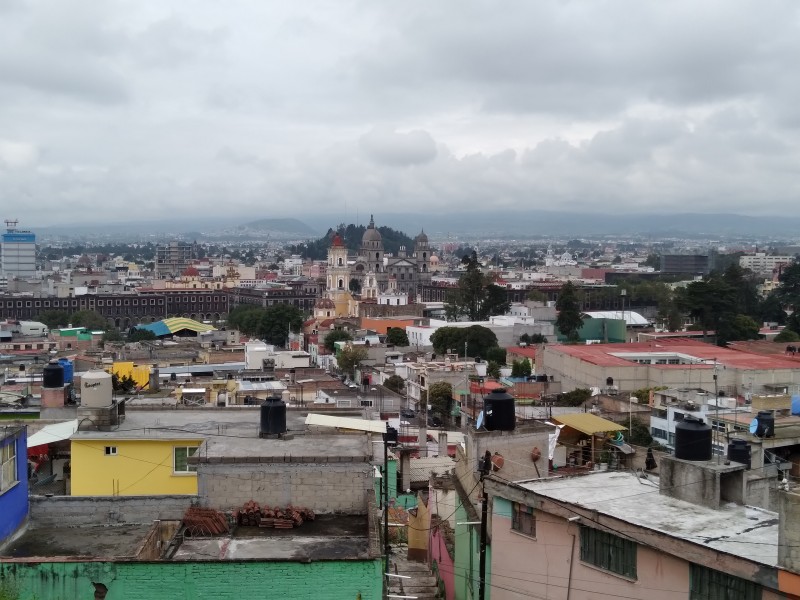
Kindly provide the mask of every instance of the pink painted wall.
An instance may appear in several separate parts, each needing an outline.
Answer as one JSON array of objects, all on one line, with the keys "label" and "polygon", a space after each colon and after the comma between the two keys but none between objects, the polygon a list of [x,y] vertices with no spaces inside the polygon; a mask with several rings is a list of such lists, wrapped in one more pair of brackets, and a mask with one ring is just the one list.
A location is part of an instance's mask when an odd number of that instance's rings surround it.
[{"label": "pink painted wall", "polygon": [[455,584],[454,563],[453,558],[449,555],[442,532],[437,527],[432,531],[430,540],[431,560],[437,563],[439,574],[445,585],[446,596],[446,600],[454,600],[455,596]]},{"label": "pink painted wall", "polygon": [[637,581],[632,581],[580,562],[580,547],[579,526],[557,516],[540,511],[536,511],[536,539],[512,531],[510,518],[496,512],[492,516],[491,567],[489,578],[492,600],[524,599],[532,596],[558,600],[567,600],[570,564],[572,569],[570,600],[617,600],[621,597],[645,600],[687,600],[689,588],[689,563],[640,545],[637,557]]}]

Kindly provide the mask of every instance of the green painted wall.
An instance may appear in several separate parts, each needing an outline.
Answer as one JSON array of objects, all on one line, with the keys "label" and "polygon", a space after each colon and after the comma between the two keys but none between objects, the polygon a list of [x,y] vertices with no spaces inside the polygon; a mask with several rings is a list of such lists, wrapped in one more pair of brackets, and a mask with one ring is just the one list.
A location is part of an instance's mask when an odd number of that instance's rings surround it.
[{"label": "green painted wall", "polygon": [[[397,465],[398,461],[395,459],[389,458],[388,464],[389,478],[388,494],[390,500],[397,497]],[[383,495],[383,480],[376,477],[374,485],[376,497],[376,501],[380,506]],[[381,473],[383,473],[383,467],[379,466]],[[416,499],[414,503],[416,505]]]},{"label": "green painted wall", "polygon": [[120,562],[0,563],[0,600],[91,600],[94,596],[93,581],[108,586],[107,600],[147,599],[152,600],[234,600],[262,598],[333,600],[379,600],[382,595],[382,561],[378,559],[367,561],[321,561],[304,564],[297,562],[159,562]]},{"label": "green painted wall", "polygon": [[[581,342],[591,339],[605,341],[609,343],[620,343],[626,341],[626,325],[624,320],[620,319],[607,319],[603,318],[593,319],[588,318],[583,320],[583,325],[578,333]],[[562,335],[560,331],[557,331],[557,339],[561,342],[566,341],[566,337]]]},{"label": "green painted wall", "polygon": [[[466,525],[460,524],[468,521],[467,511],[459,504],[456,513],[454,570],[455,578],[455,600],[472,600],[478,597],[479,570],[480,558],[480,525]],[[487,598],[489,595],[489,588],[487,588]]]}]

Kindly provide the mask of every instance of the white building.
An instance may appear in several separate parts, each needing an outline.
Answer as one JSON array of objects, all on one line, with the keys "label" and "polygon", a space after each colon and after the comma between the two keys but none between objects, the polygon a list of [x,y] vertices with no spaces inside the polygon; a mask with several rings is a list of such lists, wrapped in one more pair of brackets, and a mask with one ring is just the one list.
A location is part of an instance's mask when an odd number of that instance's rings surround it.
[{"label": "white building", "polygon": [[794,257],[785,255],[768,255],[762,252],[746,255],[740,257],[740,267],[748,269],[758,274],[770,274],[781,266],[791,265],[794,261]]},{"label": "white building", "polygon": [[15,277],[21,279],[30,279],[36,275],[36,251],[35,234],[29,231],[23,231],[15,229],[16,221],[6,221],[8,228],[6,233],[2,234],[2,241],[0,245],[0,271],[8,279]]}]

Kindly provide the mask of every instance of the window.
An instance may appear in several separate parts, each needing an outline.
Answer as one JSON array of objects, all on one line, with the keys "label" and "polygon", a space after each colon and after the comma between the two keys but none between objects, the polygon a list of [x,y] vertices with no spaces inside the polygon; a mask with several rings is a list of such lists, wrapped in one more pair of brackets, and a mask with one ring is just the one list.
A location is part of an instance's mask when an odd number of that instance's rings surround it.
[{"label": "window", "polygon": [[108,456],[116,456],[117,454],[117,447],[115,446],[106,446],[104,450],[105,455]]},{"label": "window", "polygon": [[737,600],[756,600],[761,598],[761,588],[755,583],[718,571],[697,565],[691,563],[690,572],[690,600],[726,600],[735,598]]},{"label": "window", "polygon": [[198,471],[196,465],[189,465],[187,458],[196,454],[198,447],[174,447],[174,473],[190,473]]},{"label": "window", "polygon": [[1,448],[0,455],[0,459],[2,463],[0,478],[0,494],[13,487],[17,482],[16,475],[17,475],[16,448],[16,438],[11,438],[9,443]]},{"label": "window", "polygon": [[528,536],[535,537],[536,533],[536,522],[532,507],[523,504],[512,502],[512,530]]},{"label": "window", "polygon": [[605,570],[633,579],[637,578],[636,564],[637,556],[637,544],[614,534],[585,526],[580,527],[580,560]]}]

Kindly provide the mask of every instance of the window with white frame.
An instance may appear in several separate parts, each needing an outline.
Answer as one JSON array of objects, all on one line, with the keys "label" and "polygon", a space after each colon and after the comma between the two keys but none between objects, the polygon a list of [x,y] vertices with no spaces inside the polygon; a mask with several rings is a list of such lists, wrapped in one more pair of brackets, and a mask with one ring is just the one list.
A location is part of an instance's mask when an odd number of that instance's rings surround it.
[{"label": "window with white frame", "polygon": [[105,446],[104,451],[105,455],[108,456],[116,456],[117,454],[117,447],[115,446]]},{"label": "window with white frame", "polygon": [[0,478],[0,494],[14,486],[17,482],[17,472],[16,449],[15,438],[12,438],[9,443],[2,447],[0,454],[0,459],[2,463]]},{"label": "window with white frame", "polygon": [[176,473],[192,473],[197,471],[197,466],[188,463],[188,458],[195,455],[199,447],[176,446],[174,449],[174,460],[173,471]]}]

